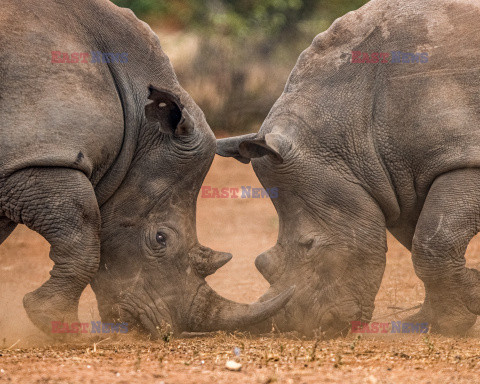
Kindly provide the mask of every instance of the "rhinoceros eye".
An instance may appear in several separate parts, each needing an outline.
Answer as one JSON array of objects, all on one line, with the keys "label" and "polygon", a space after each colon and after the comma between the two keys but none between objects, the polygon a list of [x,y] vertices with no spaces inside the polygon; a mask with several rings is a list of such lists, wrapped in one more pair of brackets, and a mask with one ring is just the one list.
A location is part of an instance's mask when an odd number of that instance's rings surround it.
[{"label": "rhinoceros eye", "polygon": [[156,233],[156,240],[162,247],[166,247],[166,238],[167,238],[165,234],[164,233],[159,231],[159,232]]}]

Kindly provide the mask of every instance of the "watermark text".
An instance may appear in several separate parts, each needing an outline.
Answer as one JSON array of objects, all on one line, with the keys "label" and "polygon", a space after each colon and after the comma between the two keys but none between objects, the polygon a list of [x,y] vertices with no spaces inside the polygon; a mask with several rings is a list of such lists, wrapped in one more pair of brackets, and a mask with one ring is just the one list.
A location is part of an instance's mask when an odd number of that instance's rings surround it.
[{"label": "watermark text", "polygon": [[220,188],[208,186],[201,186],[201,198],[219,198],[223,199],[230,198],[239,198],[243,199],[252,198],[272,198],[270,199],[278,198],[278,187],[266,188],[258,188],[250,186],[232,187],[226,187]]},{"label": "watermark text", "polygon": [[429,59],[428,56],[428,52],[416,53],[398,51],[384,52],[373,52],[351,51],[351,63],[364,63],[375,64],[380,63],[387,64],[396,64],[427,63]]},{"label": "watermark text", "polygon": [[108,53],[96,51],[88,52],[77,52],[69,53],[58,51],[51,51],[51,63],[60,64],[85,63],[92,63],[96,64],[101,63],[128,63],[128,53],[125,52],[121,53]]},{"label": "watermark text", "polygon": [[429,329],[429,323],[413,323],[397,321],[387,322],[383,323],[375,322],[368,323],[360,321],[351,321],[351,332],[354,333],[398,333],[404,334],[413,333],[428,333]]},{"label": "watermark text", "polygon": [[52,333],[119,333],[128,333],[128,323],[104,323],[100,321],[93,321],[85,323],[76,322],[72,323],[67,323],[60,321],[52,321],[51,325],[52,327],[51,329]]}]

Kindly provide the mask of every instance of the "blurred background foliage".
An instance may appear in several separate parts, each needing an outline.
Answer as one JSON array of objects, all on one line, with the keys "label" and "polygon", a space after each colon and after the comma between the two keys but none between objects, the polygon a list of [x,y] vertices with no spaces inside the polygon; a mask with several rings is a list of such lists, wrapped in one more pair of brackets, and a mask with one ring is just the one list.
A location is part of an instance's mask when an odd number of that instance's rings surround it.
[{"label": "blurred background foliage", "polygon": [[180,82],[204,111],[213,130],[219,135],[257,131],[272,105],[282,92],[287,78],[299,55],[311,42],[316,35],[326,29],[338,17],[365,4],[368,0],[210,0],[206,1],[194,0],[112,0],[115,4],[132,9],[138,17],[149,23],[159,36],[165,51],[171,59]]}]

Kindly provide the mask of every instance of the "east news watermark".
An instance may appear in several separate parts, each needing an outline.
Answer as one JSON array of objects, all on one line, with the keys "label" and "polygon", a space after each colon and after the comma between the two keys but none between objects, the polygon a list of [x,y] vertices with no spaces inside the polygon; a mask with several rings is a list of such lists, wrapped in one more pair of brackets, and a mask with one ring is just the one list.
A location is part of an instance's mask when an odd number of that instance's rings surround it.
[{"label": "east news watermark", "polygon": [[368,323],[360,321],[351,321],[351,333],[376,334],[384,334],[388,333],[393,334],[423,334],[428,333],[429,329],[429,323],[414,323],[398,321],[394,321],[382,323],[378,322],[372,322]]},{"label": "east news watermark", "polygon": [[255,199],[268,198],[273,199],[278,198],[279,192],[278,187],[264,188],[259,188],[250,186],[232,187],[223,187],[221,188],[209,186],[201,186],[200,198],[210,198],[225,199],[229,198],[238,199]]},{"label": "east news watermark", "polygon": [[102,52],[98,51],[84,52],[70,52],[72,53],[57,51],[51,51],[51,63],[56,64],[67,64],[90,63],[95,64],[104,63],[102,64],[111,63],[128,63],[128,53],[126,52],[117,53],[113,52]]},{"label": "east news watermark", "polygon": [[118,333],[123,334],[128,333],[128,323],[106,323],[99,321],[95,321],[80,323],[82,322],[67,323],[60,321],[51,321],[51,333],[65,334],[69,333],[74,334],[86,333],[97,334],[105,334]]},{"label": "east news watermark", "polygon": [[423,52],[419,53],[411,52],[396,51],[386,52],[373,52],[351,51],[351,63],[362,64],[416,64],[424,64],[429,62],[428,52]]}]

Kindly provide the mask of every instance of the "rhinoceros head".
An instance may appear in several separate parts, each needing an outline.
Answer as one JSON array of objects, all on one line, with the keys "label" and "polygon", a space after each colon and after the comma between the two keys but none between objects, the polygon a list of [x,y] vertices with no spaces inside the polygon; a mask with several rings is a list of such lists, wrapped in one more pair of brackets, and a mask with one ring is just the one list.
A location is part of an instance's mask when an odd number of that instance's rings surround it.
[{"label": "rhinoceros head", "polygon": [[149,99],[153,101],[145,107],[145,119],[133,162],[125,179],[120,187],[102,208],[102,243],[100,267],[92,285],[98,301],[100,314],[103,321],[132,323],[153,336],[158,336],[163,324],[169,324],[174,332],[193,331],[234,330],[262,321],[271,316],[287,302],[293,292],[288,291],[265,303],[241,304],[230,301],[220,296],[207,285],[205,278],[230,260],[230,254],[212,250],[199,244],[196,233],[196,201],[199,190],[213,159],[215,151],[215,139],[200,110],[184,91],[178,91],[186,105],[172,92],[150,86]]},{"label": "rhinoceros head", "polygon": [[[351,320],[370,320],[374,307],[374,300],[384,272],[385,260],[374,255],[362,244],[373,235],[362,230],[362,222],[359,218],[371,208],[363,190],[349,180],[348,174],[338,169],[339,165],[317,146],[315,135],[309,135],[304,122],[291,113],[282,115],[270,114],[259,133],[217,140],[217,154],[247,163],[251,159],[254,170],[266,190],[279,189],[272,201],[279,216],[279,233],[276,245],[258,256],[255,263],[257,268],[271,285],[270,289],[260,300],[268,300],[289,286],[296,286],[295,293],[287,305],[274,316],[274,322],[281,331],[295,330],[310,335],[317,332],[332,337],[348,332]],[[262,329],[265,324],[255,327]]]}]

